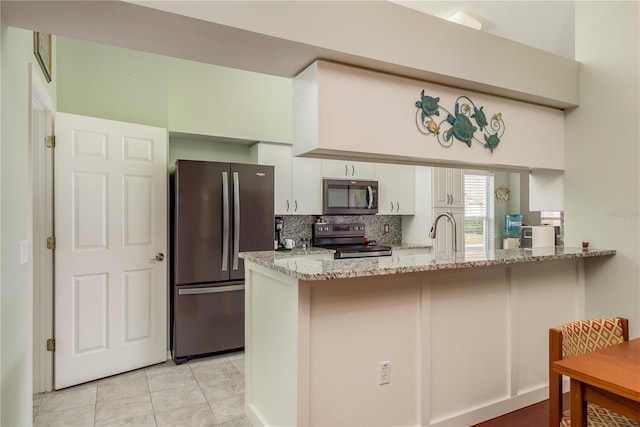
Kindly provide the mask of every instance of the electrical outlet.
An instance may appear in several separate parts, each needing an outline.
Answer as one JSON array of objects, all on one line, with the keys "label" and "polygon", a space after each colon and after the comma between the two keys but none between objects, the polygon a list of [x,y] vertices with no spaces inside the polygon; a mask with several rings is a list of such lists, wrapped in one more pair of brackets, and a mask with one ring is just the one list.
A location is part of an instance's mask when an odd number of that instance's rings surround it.
[{"label": "electrical outlet", "polygon": [[378,377],[379,381],[379,385],[388,384],[390,383],[390,361],[382,361],[380,362],[379,363],[379,373]]},{"label": "electrical outlet", "polygon": [[384,224],[384,232],[385,234],[389,233],[390,229],[389,228],[389,224]]}]

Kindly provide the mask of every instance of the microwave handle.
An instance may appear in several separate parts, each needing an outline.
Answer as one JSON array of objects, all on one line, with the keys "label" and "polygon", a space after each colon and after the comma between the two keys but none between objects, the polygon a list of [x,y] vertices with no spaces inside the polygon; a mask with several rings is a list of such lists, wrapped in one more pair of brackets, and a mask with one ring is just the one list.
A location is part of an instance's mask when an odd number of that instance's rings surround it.
[{"label": "microwave handle", "polygon": [[372,208],[373,202],[373,190],[371,186],[367,186],[369,203],[367,208],[370,209]]}]

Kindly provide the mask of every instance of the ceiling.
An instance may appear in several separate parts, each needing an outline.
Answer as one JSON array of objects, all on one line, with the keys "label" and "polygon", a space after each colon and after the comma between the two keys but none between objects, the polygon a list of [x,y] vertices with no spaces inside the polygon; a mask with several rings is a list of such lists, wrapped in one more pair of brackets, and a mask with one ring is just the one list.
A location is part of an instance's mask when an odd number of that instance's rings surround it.
[{"label": "ceiling", "polygon": [[445,19],[457,11],[464,12],[482,23],[482,31],[534,47],[566,57],[574,59],[575,2],[564,0],[540,1],[431,1],[409,0],[389,0],[394,3],[441,18]]},{"label": "ceiling", "polygon": [[[7,25],[195,61],[290,78],[297,74],[318,58],[351,65],[559,108],[573,106],[576,102],[570,89],[558,92],[548,87],[547,92],[531,91],[522,75],[529,75],[533,78],[548,79],[549,75],[540,76],[534,62],[539,56],[531,52],[528,65],[515,64],[494,48],[481,53],[495,35],[559,55],[560,61],[544,57],[547,65],[543,72],[555,75],[559,83],[565,73],[572,74],[574,62],[564,62],[562,56],[573,59],[574,2],[562,1],[413,1],[392,2],[363,0],[274,1],[116,0],[105,1],[85,0],[1,0],[3,22]],[[444,51],[450,53],[446,40],[455,24],[433,20],[432,15],[442,19],[460,8],[483,23],[482,33],[466,28],[457,33],[470,35],[469,41],[459,36],[449,44],[485,61],[477,66],[486,68],[499,63],[502,73],[484,73],[480,79],[467,72],[452,75],[444,65],[432,61],[430,56],[410,54],[423,36],[444,41],[433,54]],[[514,81],[504,80],[511,73],[520,76]],[[510,51],[513,42],[499,44]],[[456,55],[444,55],[450,61],[458,61]],[[432,16],[421,16],[415,9]],[[441,33],[429,35],[429,29]],[[395,49],[401,42],[404,49]]]}]

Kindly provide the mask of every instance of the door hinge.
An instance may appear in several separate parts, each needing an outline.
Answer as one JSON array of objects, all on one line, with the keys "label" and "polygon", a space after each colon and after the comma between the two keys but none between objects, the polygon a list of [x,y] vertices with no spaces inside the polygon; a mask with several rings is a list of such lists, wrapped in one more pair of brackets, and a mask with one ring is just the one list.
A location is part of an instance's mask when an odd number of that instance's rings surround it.
[{"label": "door hinge", "polygon": [[47,351],[55,352],[55,339],[51,338],[46,340],[46,347]]},{"label": "door hinge", "polygon": [[47,249],[54,250],[56,249],[56,238],[52,236],[48,237],[47,238]]},{"label": "door hinge", "polygon": [[50,135],[45,137],[45,144],[47,148],[55,148],[55,137],[54,135]]}]

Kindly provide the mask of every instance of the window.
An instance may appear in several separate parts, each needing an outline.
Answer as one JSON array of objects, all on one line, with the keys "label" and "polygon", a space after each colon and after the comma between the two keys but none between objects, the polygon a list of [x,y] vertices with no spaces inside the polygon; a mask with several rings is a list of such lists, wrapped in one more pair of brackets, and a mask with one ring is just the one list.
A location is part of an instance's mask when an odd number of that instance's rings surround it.
[{"label": "window", "polygon": [[540,211],[541,219],[541,225],[547,225],[562,226],[562,211]]},{"label": "window", "polygon": [[464,178],[465,196],[465,218],[464,222],[465,244],[465,249],[494,249],[494,174],[489,172],[465,172]]}]

